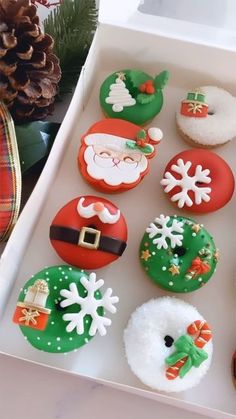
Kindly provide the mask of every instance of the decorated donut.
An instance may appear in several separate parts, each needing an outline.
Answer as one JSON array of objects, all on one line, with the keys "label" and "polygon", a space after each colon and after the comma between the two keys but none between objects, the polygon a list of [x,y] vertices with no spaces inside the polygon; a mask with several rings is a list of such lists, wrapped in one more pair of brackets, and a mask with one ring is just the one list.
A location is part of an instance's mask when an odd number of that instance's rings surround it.
[{"label": "decorated donut", "polygon": [[114,261],[123,254],[126,247],[127,237],[127,227],[125,219],[118,208],[114,204],[107,200],[96,196],[81,196],[71,201],[59,210],[54,218],[50,227],[50,240],[52,245],[61,259],[71,265],[82,268],[89,269],[95,269],[100,268]]},{"label": "decorated donut", "polygon": [[123,119],[134,123],[140,125],[144,124],[151,120],[160,112],[163,105],[163,96],[162,91],[168,80],[170,74],[166,71],[162,72],[154,78],[144,72],[137,70],[123,70],[114,73],[108,76],[103,83],[100,89],[100,105],[106,117]]},{"label": "decorated donut", "polygon": [[30,344],[36,348],[47,352],[60,353],[66,353],[77,349],[87,343],[98,333],[102,336],[106,335],[106,327],[111,324],[111,320],[104,315],[104,311],[112,313],[116,312],[115,304],[119,301],[118,297],[112,296],[112,291],[109,287],[103,295],[100,289],[105,283],[102,279],[96,280],[96,273],[89,274],[79,269],[65,265],[46,268],[31,277],[22,289],[19,296],[15,312],[13,317],[13,321],[20,326],[21,331]]},{"label": "decorated donut", "polygon": [[162,297],[164,298],[153,299],[145,303],[134,311],[129,320],[127,327],[124,332],[124,341],[127,360],[132,371],[145,385],[157,390],[169,392],[177,392],[186,390],[197,385],[206,373],[210,366],[211,362],[213,349],[212,340],[212,333],[208,324],[199,313],[195,307],[181,300],[171,297]]},{"label": "decorated donut", "polygon": [[192,91],[188,92],[186,98],[181,102],[181,106],[176,113],[176,120],[179,133],[186,141],[197,147],[205,147],[207,148],[219,146],[233,139],[236,135],[236,98],[224,89],[213,86],[204,86]]},{"label": "decorated donut", "polygon": [[234,176],[230,167],[221,157],[210,151],[203,149],[186,150],[174,156],[166,166],[161,184],[171,200],[178,208],[195,213],[206,213],[215,211],[226,205],[232,197],[235,185]]},{"label": "decorated donut", "polygon": [[141,264],[149,277],[158,285],[166,290],[181,293],[185,293],[197,290],[208,282],[215,271],[219,256],[219,251],[216,249],[214,241],[210,234],[206,231],[202,224],[199,224],[192,220],[181,216],[168,216],[160,215],[148,226],[141,242],[139,255]]},{"label": "decorated donut", "polygon": [[132,123],[118,119],[106,119],[93,124],[82,138],[78,158],[78,164],[82,175],[86,181],[90,183],[93,187],[99,190],[110,193],[117,192],[122,192],[137,186],[149,170],[149,161],[155,154],[155,150],[154,145],[158,144],[162,138],[162,131],[158,128],[151,128],[145,130]]}]

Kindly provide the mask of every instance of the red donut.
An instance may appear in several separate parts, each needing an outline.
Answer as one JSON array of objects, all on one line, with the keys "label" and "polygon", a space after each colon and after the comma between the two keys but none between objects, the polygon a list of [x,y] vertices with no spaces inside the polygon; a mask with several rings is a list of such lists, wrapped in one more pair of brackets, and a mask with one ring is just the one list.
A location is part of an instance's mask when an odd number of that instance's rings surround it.
[{"label": "red donut", "polygon": [[178,154],[170,160],[165,169],[163,178],[161,184],[173,203],[181,209],[195,213],[206,213],[216,211],[228,203],[233,195],[235,184],[234,177],[231,169],[227,163],[220,157],[216,154],[210,151],[203,149],[194,149],[190,150],[186,150]]},{"label": "red donut", "polygon": [[81,196],[71,201],[61,208],[54,218],[50,227],[50,241],[59,256],[67,263],[83,269],[97,269],[109,264],[117,259],[124,251],[126,247],[127,237],[127,226],[124,218],[120,211],[114,204],[107,200],[96,196]]}]

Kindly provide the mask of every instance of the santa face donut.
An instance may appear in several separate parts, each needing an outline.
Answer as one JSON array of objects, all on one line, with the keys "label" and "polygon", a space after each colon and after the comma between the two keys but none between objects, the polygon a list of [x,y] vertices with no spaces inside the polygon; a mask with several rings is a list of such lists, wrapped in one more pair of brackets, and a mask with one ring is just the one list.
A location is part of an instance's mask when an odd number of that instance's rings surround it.
[{"label": "santa face donut", "polygon": [[115,304],[119,301],[118,297],[112,296],[112,291],[109,287],[102,296],[100,289],[105,283],[102,279],[96,280],[96,273],[89,274],[81,270],[65,265],[61,265],[46,268],[31,277],[21,291],[13,318],[14,322],[19,325],[22,332],[31,345],[40,350],[55,353],[66,353],[75,350],[87,343],[98,333],[103,336],[106,334],[106,327],[111,324],[111,320],[104,315],[104,310],[114,313],[116,312]]},{"label": "santa face donut", "polygon": [[200,288],[209,280],[215,271],[217,262],[219,258],[219,251],[216,249],[214,241],[208,232],[204,229],[202,224],[198,224],[189,218],[173,216],[168,216],[160,215],[149,225],[142,239],[140,247],[140,261],[147,275],[159,286],[170,291],[181,293],[191,292]]},{"label": "santa face donut", "polygon": [[186,390],[193,387],[198,384],[209,368],[211,361],[213,349],[212,340],[212,333],[210,327],[196,309],[196,308],[181,300],[169,297],[158,298],[151,300],[136,309],[132,314],[124,334],[124,341],[127,360],[132,371],[145,385],[157,390],[169,392],[177,392]]},{"label": "santa face donut", "polygon": [[99,197],[91,196],[79,197],[71,201],[61,208],[54,218],[50,227],[50,241],[59,256],[67,263],[81,268],[90,269],[95,269],[100,268],[114,261],[123,254],[126,247],[127,237],[127,226],[124,218],[119,209],[109,201]]},{"label": "santa face donut", "polygon": [[100,89],[100,104],[103,111],[107,117],[114,118],[118,118],[132,122],[139,125],[143,125],[155,117],[161,110],[163,103],[163,96],[162,91],[168,80],[170,74],[166,71],[162,72],[154,78],[144,72],[137,70],[121,70],[123,71],[116,72],[107,77]]},{"label": "santa face donut", "polygon": [[236,135],[236,98],[234,97],[228,92],[222,89],[214,86],[204,86],[192,92],[188,92],[186,98],[182,102],[180,108],[176,113],[176,121],[178,130],[181,136],[188,142],[197,147],[205,147],[207,148],[219,146],[233,139]]},{"label": "santa face donut", "polygon": [[204,149],[187,150],[178,154],[170,160],[165,169],[163,178],[161,184],[171,201],[181,209],[195,213],[206,213],[215,211],[226,205],[230,200],[234,191],[235,183],[233,174],[227,163],[220,157],[214,153]]},{"label": "santa face donut", "polygon": [[78,158],[78,164],[82,175],[86,181],[90,183],[93,187],[99,190],[110,193],[117,192],[122,192],[137,186],[149,170],[149,161],[155,154],[154,145],[159,143],[163,135],[161,130],[157,128],[150,128],[147,130],[142,129],[138,126],[123,120],[106,119],[95,123],[82,138]]}]

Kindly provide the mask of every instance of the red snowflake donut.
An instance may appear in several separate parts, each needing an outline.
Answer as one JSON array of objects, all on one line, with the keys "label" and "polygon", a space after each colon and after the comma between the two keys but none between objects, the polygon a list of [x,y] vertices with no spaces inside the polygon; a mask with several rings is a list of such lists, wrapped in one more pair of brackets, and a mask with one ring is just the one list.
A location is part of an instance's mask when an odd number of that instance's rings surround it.
[{"label": "red snowflake donut", "polygon": [[124,218],[120,211],[114,204],[107,200],[96,196],[87,196],[83,197],[79,197],[71,201],[61,208],[54,218],[50,227],[50,241],[59,256],[67,263],[85,269],[95,269],[100,268],[114,261],[123,254],[126,247],[127,237],[127,226]]},{"label": "red snowflake donut", "polygon": [[137,186],[149,170],[149,161],[155,154],[155,150],[154,145],[158,144],[162,138],[162,131],[158,128],[150,128],[146,130],[130,122],[118,119],[105,119],[94,124],[81,139],[81,145],[78,157],[78,163],[81,173],[85,180],[91,184],[96,189],[109,193],[122,192]]},{"label": "red snowflake donut", "polygon": [[170,199],[180,208],[195,213],[206,213],[218,210],[229,202],[233,194],[235,185],[234,177],[231,169],[227,163],[220,157],[214,153],[204,149],[186,150],[178,154],[170,160],[165,169],[163,178],[161,182],[165,192],[169,195]]}]

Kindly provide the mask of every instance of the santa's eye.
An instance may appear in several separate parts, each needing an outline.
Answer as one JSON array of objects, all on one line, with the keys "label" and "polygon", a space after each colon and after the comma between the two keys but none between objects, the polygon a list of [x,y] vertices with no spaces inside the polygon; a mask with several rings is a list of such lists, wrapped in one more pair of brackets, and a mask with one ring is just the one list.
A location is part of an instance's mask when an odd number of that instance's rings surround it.
[{"label": "santa's eye", "polygon": [[174,341],[174,340],[170,335],[166,335],[164,338],[166,348],[167,347],[171,347],[173,345]]},{"label": "santa's eye", "polygon": [[124,156],[124,161],[128,163],[131,163],[135,161],[132,157],[128,156],[126,156],[125,158]]},{"label": "santa's eye", "polygon": [[111,157],[111,153],[108,151],[102,151],[98,154],[102,157],[106,157],[104,158],[108,157]]}]

